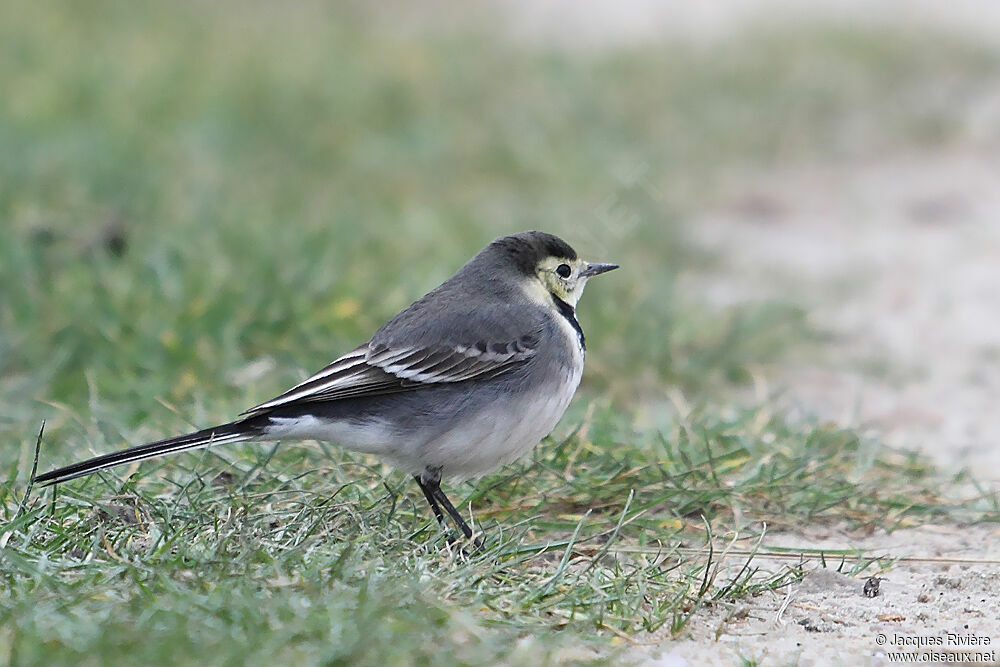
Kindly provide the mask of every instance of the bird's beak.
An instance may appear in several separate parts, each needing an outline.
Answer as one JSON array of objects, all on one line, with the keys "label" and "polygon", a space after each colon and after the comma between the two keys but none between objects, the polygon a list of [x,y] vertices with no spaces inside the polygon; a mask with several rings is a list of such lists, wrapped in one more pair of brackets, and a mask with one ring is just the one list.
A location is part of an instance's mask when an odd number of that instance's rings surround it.
[{"label": "bird's beak", "polygon": [[584,269],[580,273],[580,277],[588,278],[619,268],[618,265],[609,263],[588,263]]}]

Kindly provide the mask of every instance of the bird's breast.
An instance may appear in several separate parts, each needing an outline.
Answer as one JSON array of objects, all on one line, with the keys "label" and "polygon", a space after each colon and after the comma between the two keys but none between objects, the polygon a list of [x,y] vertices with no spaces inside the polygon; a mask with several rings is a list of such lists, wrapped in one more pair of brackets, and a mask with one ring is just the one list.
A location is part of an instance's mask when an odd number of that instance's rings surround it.
[{"label": "bird's breast", "polygon": [[461,423],[427,443],[421,454],[427,465],[440,466],[444,475],[453,479],[464,479],[478,477],[523,456],[552,431],[565,412],[579,384],[582,373],[582,364],[553,363],[546,373],[544,379],[519,392],[501,394],[487,404],[467,413]]}]

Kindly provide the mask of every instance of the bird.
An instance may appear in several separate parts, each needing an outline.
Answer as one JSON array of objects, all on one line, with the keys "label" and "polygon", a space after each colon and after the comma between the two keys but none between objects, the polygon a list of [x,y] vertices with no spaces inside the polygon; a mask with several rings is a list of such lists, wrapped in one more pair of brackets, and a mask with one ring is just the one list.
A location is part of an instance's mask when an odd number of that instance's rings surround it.
[{"label": "bird", "polygon": [[235,421],[102,455],[38,475],[34,481],[44,486],[61,483],[111,467],[189,450],[246,441],[331,441],[348,449],[373,455],[414,478],[438,523],[447,531],[445,512],[468,540],[474,536],[471,528],[441,489],[441,480],[458,481],[477,478],[526,454],[556,427],[581,382],[586,349],[585,336],[575,312],[588,279],[620,267],[616,264],[585,262],[567,242],[547,232],[529,231],[496,238],[443,283],[395,315],[367,341],[278,396],[244,411]]}]

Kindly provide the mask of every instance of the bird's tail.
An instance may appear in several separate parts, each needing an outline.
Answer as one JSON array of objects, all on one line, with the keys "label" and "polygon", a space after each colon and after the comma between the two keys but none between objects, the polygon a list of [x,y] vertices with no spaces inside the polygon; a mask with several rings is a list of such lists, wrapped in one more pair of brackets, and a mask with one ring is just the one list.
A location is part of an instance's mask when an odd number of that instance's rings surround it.
[{"label": "bird's tail", "polygon": [[253,418],[221,425],[179,436],[137,446],[96,457],[60,468],[37,476],[34,481],[45,486],[62,482],[90,474],[106,468],[174,453],[222,444],[234,443],[253,439],[260,434],[260,429],[255,427]]}]

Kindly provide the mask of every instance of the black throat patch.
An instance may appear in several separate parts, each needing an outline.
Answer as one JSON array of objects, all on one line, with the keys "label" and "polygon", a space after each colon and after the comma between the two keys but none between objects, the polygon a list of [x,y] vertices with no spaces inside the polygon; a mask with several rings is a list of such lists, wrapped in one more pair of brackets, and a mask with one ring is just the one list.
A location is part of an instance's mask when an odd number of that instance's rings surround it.
[{"label": "black throat patch", "polygon": [[552,296],[554,303],[562,316],[566,319],[577,333],[579,343],[582,350],[586,351],[586,346],[584,333],[576,317],[574,308],[569,304],[553,294]]}]

